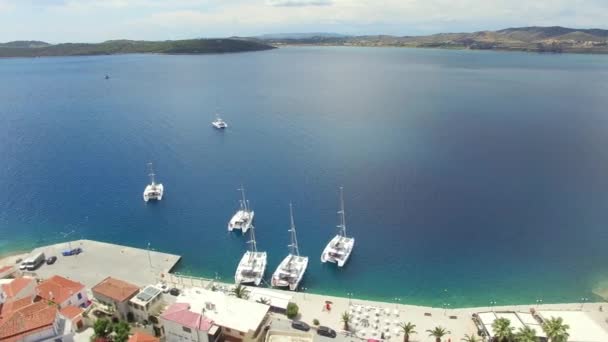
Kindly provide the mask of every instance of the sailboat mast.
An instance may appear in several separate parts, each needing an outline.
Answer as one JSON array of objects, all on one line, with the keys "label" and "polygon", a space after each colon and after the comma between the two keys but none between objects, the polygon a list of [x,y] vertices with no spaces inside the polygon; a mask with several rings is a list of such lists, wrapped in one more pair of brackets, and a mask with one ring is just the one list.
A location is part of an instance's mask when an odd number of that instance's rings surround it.
[{"label": "sailboat mast", "polygon": [[340,225],[340,234],[344,237],[346,237],[346,231],[345,212],[344,206],[343,191],[343,187],[340,187],[340,199],[341,205],[340,216],[341,220]]},{"label": "sailboat mast", "polygon": [[151,162],[149,164],[148,162],[149,170],[149,175],[151,182],[152,185],[156,184],[155,183],[155,175],[153,170],[153,166]]},{"label": "sailboat mast", "polygon": [[299,252],[297,240],[296,230],[293,215],[293,208],[292,203],[289,204],[290,212],[290,220],[291,224],[290,228],[291,236],[291,240],[290,249],[291,249],[290,253],[293,255],[299,256]]},{"label": "sailboat mast", "polygon": [[254,230],[255,230],[254,226],[251,226],[250,231],[250,236],[251,240],[248,242],[251,243],[251,252],[257,252],[257,246],[255,237],[255,233]]},{"label": "sailboat mast", "polygon": [[243,206],[245,211],[248,211],[248,202],[246,201],[245,194],[245,190],[243,185],[242,184],[240,189],[242,194],[242,206]]}]

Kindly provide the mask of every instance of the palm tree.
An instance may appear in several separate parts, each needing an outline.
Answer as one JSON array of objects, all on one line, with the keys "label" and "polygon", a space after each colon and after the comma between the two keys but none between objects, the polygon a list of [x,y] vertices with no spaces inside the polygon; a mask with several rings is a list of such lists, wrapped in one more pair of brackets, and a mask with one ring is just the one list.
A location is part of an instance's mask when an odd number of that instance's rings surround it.
[{"label": "palm tree", "polygon": [[464,342],[480,342],[480,338],[479,340],[475,335],[471,335],[465,334],[464,338],[460,339]]},{"label": "palm tree", "polygon": [[568,329],[570,328],[569,325],[563,323],[563,319],[560,317],[554,318],[556,317],[552,317],[546,321],[541,325],[548,338],[550,342],[565,342],[569,336]]},{"label": "palm tree", "polygon": [[259,298],[256,302],[263,304],[270,305],[270,299],[264,297],[260,297],[262,298]]},{"label": "palm tree", "polygon": [[346,311],[342,313],[341,320],[343,322],[344,326],[344,330],[348,331],[349,329],[349,323],[350,323],[352,318],[350,314]]},{"label": "palm tree", "polygon": [[515,336],[515,341],[520,342],[538,342],[538,339],[536,335],[536,331],[528,326],[526,326],[519,329]]},{"label": "palm tree", "polygon": [[249,297],[249,291],[247,288],[240,284],[239,284],[231,290],[231,293],[236,297],[242,299],[248,299]]},{"label": "palm tree", "polygon": [[510,320],[506,318],[497,318],[492,324],[492,328],[494,331],[494,337],[497,341],[506,342],[510,341],[513,335],[514,328],[510,326]]},{"label": "palm tree", "polygon": [[435,341],[437,342],[441,342],[442,337],[448,334],[451,334],[451,332],[440,326],[436,327],[432,330],[427,330],[427,333],[428,331],[430,337],[435,337]]},{"label": "palm tree", "polygon": [[409,336],[416,333],[415,329],[416,325],[411,323],[412,322],[409,322],[405,323],[400,323],[399,326],[404,334],[404,342],[409,342]]}]

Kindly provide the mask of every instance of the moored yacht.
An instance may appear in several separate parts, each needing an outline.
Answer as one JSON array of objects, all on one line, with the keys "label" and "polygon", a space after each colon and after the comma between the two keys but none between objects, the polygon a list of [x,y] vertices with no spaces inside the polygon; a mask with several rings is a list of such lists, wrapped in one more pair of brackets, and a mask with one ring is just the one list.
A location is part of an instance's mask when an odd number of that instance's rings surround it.
[{"label": "moored yacht", "polygon": [[355,241],[354,237],[348,237],[346,234],[346,227],[343,194],[343,188],[340,186],[340,193],[341,209],[338,213],[340,217],[340,223],[338,226],[338,233],[326,246],[321,256],[321,261],[324,263],[329,262],[337,264],[339,267],[343,267],[348,260],[353,249]]},{"label": "moored yacht", "polygon": [[220,118],[219,114],[216,114],[216,118],[212,123],[213,126],[218,129],[224,129],[228,127],[227,123],[222,119]]},{"label": "moored yacht", "polygon": [[298,287],[306,270],[308,263],[308,257],[299,255],[299,252],[293,214],[292,204],[290,203],[289,207],[290,209],[290,219],[291,225],[289,231],[291,235],[291,242],[289,246],[289,255],[284,258],[272,276],[271,285],[275,287],[289,287],[290,290],[295,291]]},{"label": "moored yacht", "polygon": [[257,251],[257,246],[255,238],[255,228],[251,225],[250,234],[251,240],[248,242],[251,246],[250,250],[245,253],[239,263],[235,275],[235,283],[240,284],[253,284],[257,286],[262,282],[267,262],[267,253]]},{"label": "moored yacht", "polygon": [[163,184],[159,184],[155,183],[155,174],[153,170],[152,163],[148,163],[149,168],[150,172],[149,174],[150,180],[150,184],[147,185],[143,193],[143,198],[146,203],[150,200],[162,200],[164,189]]},{"label": "moored yacht", "polygon": [[240,229],[244,234],[252,227],[254,216],[254,211],[250,209],[249,202],[245,197],[245,190],[243,186],[237,190],[241,191],[242,197],[240,201],[240,207],[238,211],[233,215],[228,224],[228,231],[231,231],[235,229]]}]

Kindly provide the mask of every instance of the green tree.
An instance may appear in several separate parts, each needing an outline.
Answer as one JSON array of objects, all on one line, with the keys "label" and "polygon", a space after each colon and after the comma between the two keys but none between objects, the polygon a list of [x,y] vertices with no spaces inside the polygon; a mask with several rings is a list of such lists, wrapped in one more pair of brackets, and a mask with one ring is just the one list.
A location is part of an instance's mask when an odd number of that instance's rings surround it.
[{"label": "green tree", "polygon": [[111,325],[109,320],[107,319],[98,319],[94,324],[94,328],[93,326],[95,336],[98,338],[105,338],[111,331]]},{"label": "green tree", "polygon": [[568,330],[570,329],[569,325],[563,323],[563,319],[560,317],[554,318],[556,317],[552,317],[545,321],[542,325],[543,330],[546,334],[550,342],[566,342],[569,336]]},{"label": "green tree", "polygon": [[460,339],[464,342],[480,342],[480,339],[475,336],[476,335],[471,335],[465,334],[464,338]]},{"label": "green tree", "polygon": [[520,328],[518,332],[515,335],[515,341],[520,342],[537,342],[538,340],[537,336],[536,335],[536,331],[528,326],[527,326]]},{"label": "green tree", "polygon": [[290,319],[292,319],[296,317],[297,316],[299,311],[299,306],[298,308],[297,304],[289,302],[287,308],[287,317]]},{"label": "green tree", "polygon": [[498,341],[503,342],[507,342],[511,340],[513,336],[513,332],[514,328],[510,325],[511,323],[509,319],[505,318],[497,318],[492,324],[492,328],[494,331],[494,338]]},{"label": "green tree", "polygon": [[435,341],[437,342],[441,342],[441,339],[446,335],[451,333],[451,332],[440,326],[438,326],[431,330],[427,330],[427,333],[428,331],[430,337],[435,337]]},{"label": "green tree", "polygon": [[116,342],[126,342],[129,338],[130,329],[131,329],[129,324],[125,321],[121,321],[116,324],[114,324],[113,329],[115,333],[115,335],[113,341]]},{"label": "green tree", "polygon": [[412,335],[416,333],[415,329],[416,325],[409,322],[405,323],[404,321],[404,323],[400,323],[399,326],[404,335],[403,341],[405,342],[409,342],[410,335]]},{"label": "green tree", "polygon": [[347,312],[346,311],[342,313],[341,320],[344,325],[344,330],[348,331],[349,329],[349,325],[351,321],[352,318],[351,315]]},{"label": "green tree", "polygon": [[317,326],[320,325],[320,321],[319,320],[315,318],[314,320],[313,318],[313,325]]},{"label": "green tree", "polygon": [[238,298],[243,299],[248,299],[249,297],[249,290],[244,286],[240,284],[239,284],[231,290],[231,293]]}]

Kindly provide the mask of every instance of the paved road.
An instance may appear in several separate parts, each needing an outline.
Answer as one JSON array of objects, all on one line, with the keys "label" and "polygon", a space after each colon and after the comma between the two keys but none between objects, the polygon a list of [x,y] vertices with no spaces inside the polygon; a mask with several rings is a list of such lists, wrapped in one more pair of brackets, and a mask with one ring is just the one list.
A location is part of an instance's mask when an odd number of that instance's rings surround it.
[{"label": "paved road", "polygon": [[[338,333],[336,338],[330,338],[316,334],[315,327],[311,326],[312,331],[314,338],[314,342],[359,342],[362,340],[354,336],[346,336],[338,330],[335,331]],[[291,326],[291,322],[290,320],[274,315],[271,324],[271,329],[286,331],[302,332],[299,330],[293,329]]]}]

